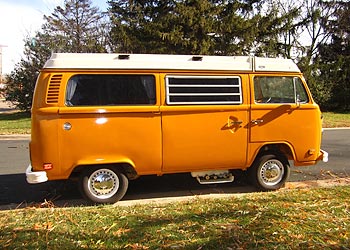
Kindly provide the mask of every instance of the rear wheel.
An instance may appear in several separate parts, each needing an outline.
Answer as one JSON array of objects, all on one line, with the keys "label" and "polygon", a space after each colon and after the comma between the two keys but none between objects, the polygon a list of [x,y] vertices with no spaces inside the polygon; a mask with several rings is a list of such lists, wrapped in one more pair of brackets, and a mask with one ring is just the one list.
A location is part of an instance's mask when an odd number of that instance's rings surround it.
[{"label": "rear wheel", "polygon": [[263,191],[267,191],[276,190],[282,187],[285,183],[289,177],[290,171],[288,160],[284,156],[277,154],[265,154],[258,158],[249,169],[249,179],[259,190]]},{"label": "rear wheel", "polygon": [[101,168],[95,168],[89,169],[83,172],[80,178],[80,186],[83,196],[93,203],[114,203],[122,199],[126,192],[128,187],[128,180],[126,176],[118,171],[112,167],[105,167]]}]

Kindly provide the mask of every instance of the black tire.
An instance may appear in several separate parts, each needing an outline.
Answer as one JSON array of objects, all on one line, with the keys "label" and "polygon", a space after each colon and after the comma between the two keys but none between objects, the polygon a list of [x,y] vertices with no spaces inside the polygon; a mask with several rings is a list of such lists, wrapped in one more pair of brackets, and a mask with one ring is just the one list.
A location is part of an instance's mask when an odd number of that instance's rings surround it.
[{"label": "black tire", "polygon": [[103,167],[99,168],[93,168],[83,171],[80,177],[80,189],[82,194],[85,198],[93,203],[98,204],[107,204],[114,203],[122,199],[127,191],[128,187],[128,178],[124,174],[119,172],[112,167]]},{"label": "black tire", "polygon": [[258,157],[248,171],[249,179],[253,185],[257,187],[261,191],[271,191],[276,190],[284,186],[285,182],[288,180],[290,172],[289,164],[287,159],[282,155],[272,153],[270,154],[266,154]]}]

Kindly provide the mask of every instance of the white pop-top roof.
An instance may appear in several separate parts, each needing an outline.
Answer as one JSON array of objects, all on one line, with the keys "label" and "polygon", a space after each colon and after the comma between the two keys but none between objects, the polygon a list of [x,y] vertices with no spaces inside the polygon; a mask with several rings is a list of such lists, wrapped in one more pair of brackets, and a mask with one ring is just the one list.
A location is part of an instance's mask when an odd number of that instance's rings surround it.
[{"label": "white pop-top roof", "polygon": [[165,70],[206,70],[229,71],[260,71],[273,72],[277,71],[282,72],[301,72],[296,64],[291,59],[253,57],[247,56],[204,56],[182,55],[148,54],[116,54],[94,53],[54,53],[44,66],[45,69],[142,69]]}]

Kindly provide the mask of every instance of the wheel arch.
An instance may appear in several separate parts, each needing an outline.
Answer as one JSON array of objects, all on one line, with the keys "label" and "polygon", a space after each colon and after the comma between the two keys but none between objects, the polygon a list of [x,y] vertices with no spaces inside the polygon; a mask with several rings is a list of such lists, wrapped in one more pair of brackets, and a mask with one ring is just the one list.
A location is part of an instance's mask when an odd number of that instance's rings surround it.
[{"label": "wheel arch", "polygon": [[139,176],[136,171],[133,165],[127,162],[116,162],[118,163],[113,163],[93,164],[80,164],[76,166],[73,170],[70,175],[70,179],[75,179],[79,178],[80,174],[84,171],[88,169],[95,169],[107,167],[111,167],[114,168],[124,174],[129,180],[133,180],[138,178]]},{"label": "wheel arch", "polygon": [[250,166],[260,157],[263,155],[270,154],[277,154],[286,158],[286,160],[294,160],[295,158],[295,154],[293,148],[290,144],[286,143],[272,143],[270,144],[266,144],[260,147],[256,152],[254,156],[251,161]]}]

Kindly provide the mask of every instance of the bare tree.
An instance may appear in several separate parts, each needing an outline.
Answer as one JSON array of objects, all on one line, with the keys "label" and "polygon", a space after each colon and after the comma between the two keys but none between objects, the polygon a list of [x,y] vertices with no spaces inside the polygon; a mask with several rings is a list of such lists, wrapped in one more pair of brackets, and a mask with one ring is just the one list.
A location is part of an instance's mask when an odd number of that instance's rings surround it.
[{"label": "bare tree", "polygon": [[308,43],[305,47],[305,51],[304,51],[306,55],[305,60],[305,65],[310,65],[315,56],[318,52],[320,45],[325,44],[331,36],[331,32],[324,29],[324,25],[323,24],[326,20],[330,19],[333,15],[335,10],[334,5],[336,1],[328,1],[328,4],[324,4],[323,0],[308,0],[304,1],[302,7],[304,11],[305,18],[307,22],[304,27],[305,27],[305,33],[308,39]]}]

